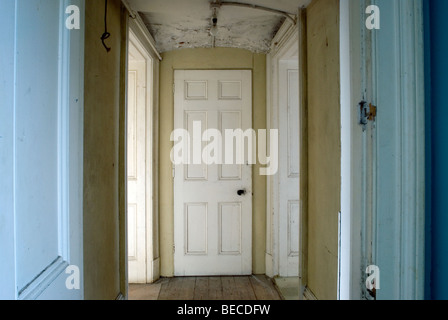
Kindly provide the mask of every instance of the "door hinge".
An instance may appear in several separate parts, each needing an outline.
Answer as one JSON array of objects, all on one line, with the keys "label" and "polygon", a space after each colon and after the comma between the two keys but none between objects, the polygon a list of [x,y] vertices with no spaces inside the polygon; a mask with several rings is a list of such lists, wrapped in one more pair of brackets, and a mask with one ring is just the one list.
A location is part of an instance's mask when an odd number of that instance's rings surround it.
[{"label": "door hinge", "polygon": [[173,245],[173,255],[175,252],[175,245]]},{"label": "door hinge", "polygon": [[172,175],[174,179],[175,177],[175,167],[173,164],[172,171]]},{"label": "door hinge", "polygon": [[377,107],[371,104],[364,101],[362,101],[358,104],[359,124],[365,127],[368,123],[368,121],[374,121],[376,120],[377,112]]}]

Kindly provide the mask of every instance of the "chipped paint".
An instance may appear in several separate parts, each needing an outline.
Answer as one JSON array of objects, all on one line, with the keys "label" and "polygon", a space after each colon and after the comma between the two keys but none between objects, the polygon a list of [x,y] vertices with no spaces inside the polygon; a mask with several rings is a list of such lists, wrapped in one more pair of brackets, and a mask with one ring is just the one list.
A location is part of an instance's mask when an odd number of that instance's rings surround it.
[{"label": "chipped paint", "polygon": [[[229,47],[246,49],[256,53],[266,53],[269,51],[271,42],[284,18],[273,15],[265,15],[245,21],[229,21],[224,24],[218,24],[218,34],[215,40],[215,47]],[[209,34],[210,26],[207,20],[201,25],[189,23],[185,21],[181,21],[176,23],[168,23],[164,24],[158,23],[153,24],[146,22],[157,20],[152,14],[144,15],[144,20],[149,30],[156,42],[157,49],[162,53],[168,51],[184,48],[208,48],[213,46],[213,37]],[[188,25],[193,27],[184,27]]]},{"label": "chipped paint", "polygon": [[[185,48],[197,48],[226,47],[247,49],[255,53],[268,53],[271,45],[272,40],[286,17],[253,9],[237,7],[222,7],[218,13],[218,33],[213,44],[213,38],[210,34],[212,12],[208,0],[173,0],[167,1],[155,0],[151,1],[131,0],[131,4],[138,10],[149,31],[155,40],[157,48],[160,53]],[[308,4],[310,0],[255,0],[243,2],[265,6],[293,13],[301,6]]]}]

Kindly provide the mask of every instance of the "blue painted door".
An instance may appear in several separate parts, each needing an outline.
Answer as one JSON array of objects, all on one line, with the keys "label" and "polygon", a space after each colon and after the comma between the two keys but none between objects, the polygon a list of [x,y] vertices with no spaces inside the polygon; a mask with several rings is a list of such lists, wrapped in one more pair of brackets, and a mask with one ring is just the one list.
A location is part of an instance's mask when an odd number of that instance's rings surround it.
[{"label": "blue painted door", "polygon": [[[0,29],[5,30],[0,37],[0,233],[0,299],[79,299],[83,298],[82,283],[82,160],[82,78],[83,36],[80,30],[71,32],[65,26],[65,9],[69,2],[48,0],[2,0],[0,7]],[[68,273],[74,274],[74,278],[69,278]]]},{"label": "blue painted door", "polygon": [[[364,133],[364,164],[362,168],[364,210],[361,214],[362,228],[361,227],[362,262],[363,272],[365,267],[375,265],[380,272],[375,290],[364,289],[363,298],[373,298],[381,300],[422,299],[424,295],[424,211],[424,129],[423,47],[419,45],[423,42],[422,1],[406,0],[401,1],[377,0],[375,2],[381,13],[379,29],[367,30],[362,26],[363,60],[364,66],[362,71],[363,85],[363,100],[376,106],[376,117],[367,123]],[[371,2],[365,1],[362,4],[362,10]]]}]

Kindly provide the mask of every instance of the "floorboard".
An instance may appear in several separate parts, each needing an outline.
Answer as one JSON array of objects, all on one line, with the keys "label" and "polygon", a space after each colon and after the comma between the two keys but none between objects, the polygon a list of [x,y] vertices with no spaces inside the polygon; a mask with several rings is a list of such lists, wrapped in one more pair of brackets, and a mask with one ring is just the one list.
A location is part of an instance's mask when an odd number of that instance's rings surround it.
[{"label": "floorboard", "polygon": [[222,286],[221,277],[210,277],[209,280],[209,295],[207,300],[223,300],[223,293]]},{"label": "floorboard", "polygon": [[223,291],[223,296],[226,297],[226,300],[238,300],[239,298],[239,292],[236,291],[235,280],[234,282],[234,277],[223,277],[221,278]]},{"label": "floorboard", "polygon": [[207,300],[208,296],[209,288],[209,278],[205,277],[197,277],[196,280],[194,294],[193,300]]},{"label": "floorboard", "polygon": [[256,300],[256,297],[251,284],[249,277],[235,277],[235,281],[236,289],[240,294],[240,300]]},{"label": "floorboard", "polygon": [[152,284],[143,284],[145,285],[133,284],[129,284],[129,300],[229,300],[280,300],[282,299],[271,279],[263,275],[258,275],[254,276],[234,276],[212,277],[185,277],[163,278]]}]

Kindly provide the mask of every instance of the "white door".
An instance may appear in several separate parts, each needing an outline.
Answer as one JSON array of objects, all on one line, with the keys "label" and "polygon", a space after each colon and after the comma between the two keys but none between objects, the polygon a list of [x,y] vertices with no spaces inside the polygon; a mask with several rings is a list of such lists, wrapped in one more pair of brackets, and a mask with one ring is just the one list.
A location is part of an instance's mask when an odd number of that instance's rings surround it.
[{"label": "white door", "polygon": [[[252,94],[251,71],[185,71],[177,70],[175,74],[175,128],[187,130],[191,138],[191,163],[176,165],[174,169],[174,210],[175,254],[174,259],[176,276],[211,275],[247,275],[252,273],[252,167],[246,156],[243,164],[237,164],[235,156],[232,161],[225,162],[226,155],[230,159],[230,153],[252,148],[247,145],[238,149],[236,139],[225,139],[225,130],[250,130],[252,125]],[[206,147],[221,139],[216,136],[205,142],[200,142],[202,134],[206,129],[217,129],[222,135],[222,146],[229,145],[234,141],[234,147],[223,150],[220,156],[218,149],[212,152]],[[217,155],[221,160],[209,165],[201,161],[202,148],[207,162]]]},{"label": "white door", "polygon": [[279,235],[279,275],[283,277],[298,276],[299,267],[298,263],[299,249],[299,171],[300,166],[299,159],[299,139],[300,135],[299,128],[299,96],[298,92],[299,84],[298,63],[296,59],[295,61],[281,61],[279,71],[279,180]]},{"label": "white door", "polygon": [[[83,98],[83,30],[69,30],[65,28],[65,1],[17,0],[1,2],[0,27],[4,31],[0,39],[1,60],[0,123],[0,251],[2,255],[0,265],[0,299],[79,299],[83,298],[82,188],[82,165],[83,161],[82,144]],[[83,1],[71,1],[79,7],[82,15]]]},{"label": "white door", "polygon": [[129,48],[130,54],[128,72],[128,138],[127,146],[128,168],[128,273],[130,283],[146,283],[146,176],[146,103],[147,99],[146,94],[146,62],[144,58],[130,42]]}]

